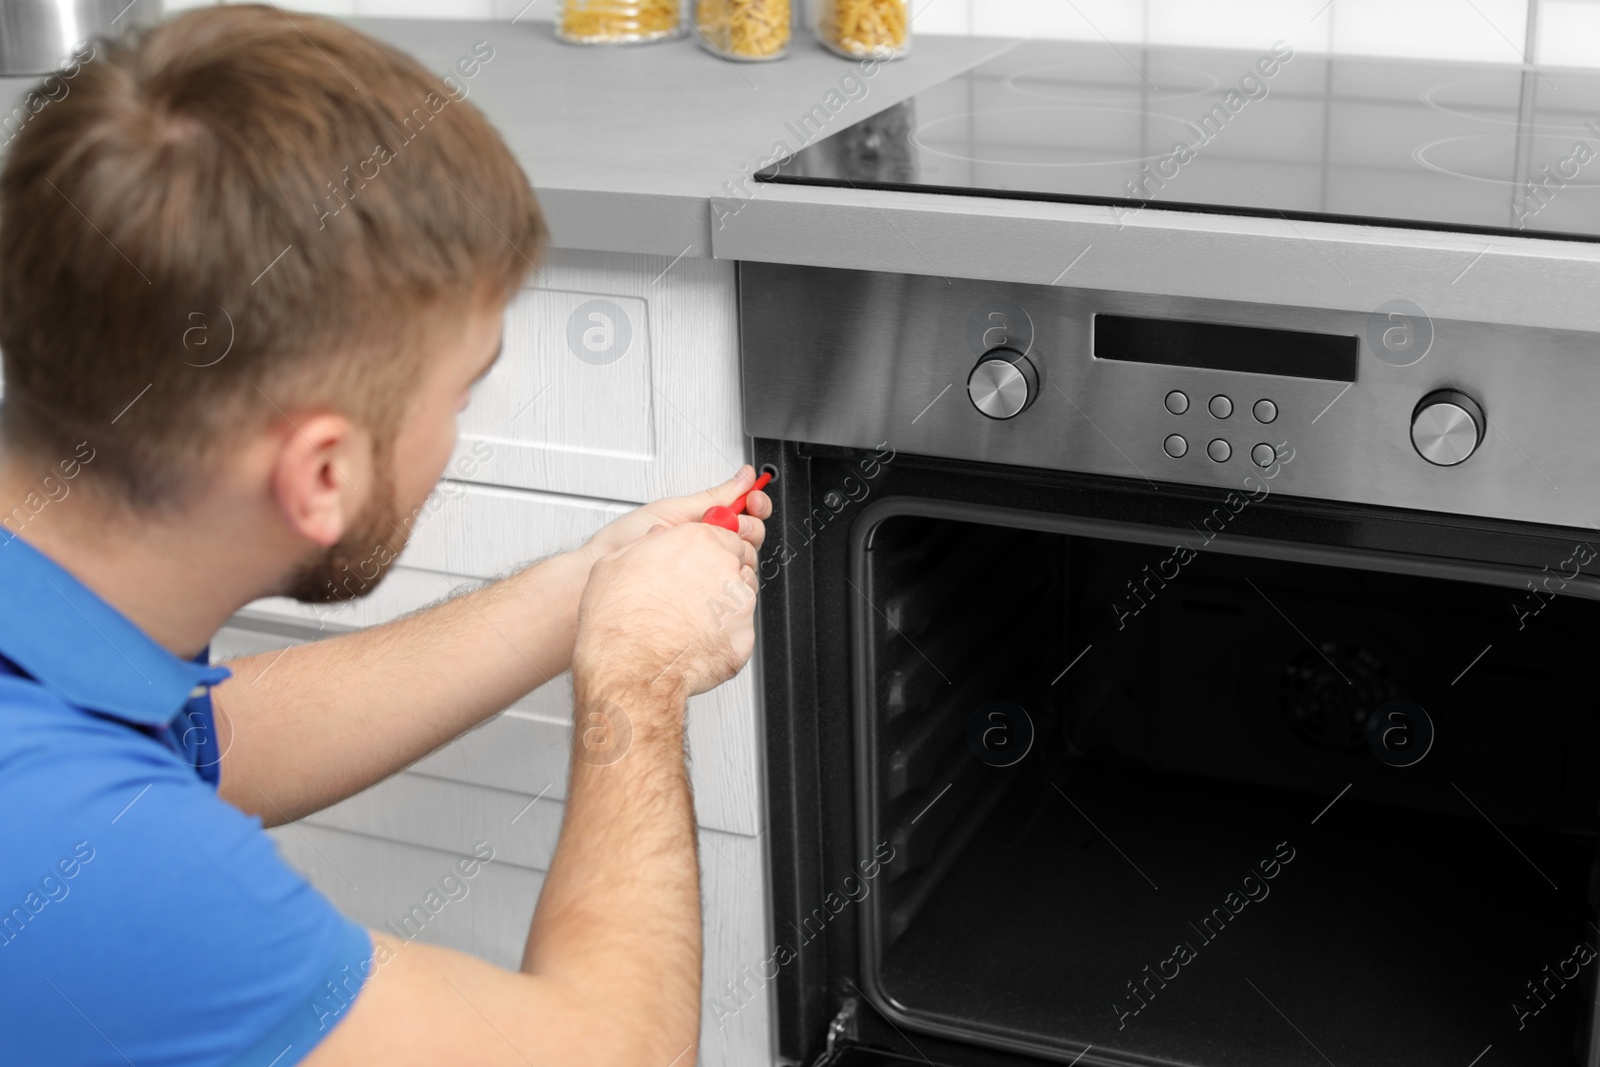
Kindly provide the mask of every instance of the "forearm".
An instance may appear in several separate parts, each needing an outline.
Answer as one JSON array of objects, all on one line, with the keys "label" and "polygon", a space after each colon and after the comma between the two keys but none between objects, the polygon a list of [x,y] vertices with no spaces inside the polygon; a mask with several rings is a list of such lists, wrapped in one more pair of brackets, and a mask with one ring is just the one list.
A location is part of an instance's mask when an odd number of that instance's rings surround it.
[{"label": "forearm", "polygon": [[[638,1062],[694,1064],[700,1019],[701,915],[695,824],[683,742],[684,696],[652,694],[641,687],[619,691],[581,679],[575,682],[575,741],[565,820],[530,930],[522,970],[570,985],[585,1001],[623,1005],[640,1024],[626,1028],[649,1045],[637,1050]],[[627,751],[619,757],[586,749],[584,735],[596,712],[614,717],[620,707],[630,720],[632,735]]]},{"label": "forearm", "polygon": [[570,667],[578,604],[592,561],[582,550],[546,559],[495,583],[387,624],[299,646],[229,661],[234,676],[215,690],[219,739],[224,752],[220,791],[225,799],[272,825],[292,820],[348,797],[416,761]]}]

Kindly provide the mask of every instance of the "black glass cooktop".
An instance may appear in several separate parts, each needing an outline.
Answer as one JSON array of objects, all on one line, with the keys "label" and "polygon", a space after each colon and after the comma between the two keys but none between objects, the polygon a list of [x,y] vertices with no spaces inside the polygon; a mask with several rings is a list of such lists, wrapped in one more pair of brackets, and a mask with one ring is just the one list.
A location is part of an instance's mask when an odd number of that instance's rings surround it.
[{"label": "black glass cooktop", "polygon": [[1120,220],[1154,209],[1215,212],[1583,240],[1600,240],[1600,72],[1560,68],[1312,55],[1281,45],[1258,52],[1038,41],[1022,43],[983,65],[827,137],[824,108],[789,126],[789,134],[805,142],[794,155],[756,175],[763,181],[1103,204]]}]

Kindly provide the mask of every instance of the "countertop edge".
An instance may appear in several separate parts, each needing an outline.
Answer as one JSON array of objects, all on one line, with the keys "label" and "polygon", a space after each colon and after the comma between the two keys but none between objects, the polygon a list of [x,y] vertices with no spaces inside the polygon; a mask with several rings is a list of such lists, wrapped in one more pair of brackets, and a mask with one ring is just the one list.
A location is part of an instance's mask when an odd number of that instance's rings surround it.
[{"label": "countertop edge", "polygon": [[1110,206],[761,184],[756,195],[720,214],[711,237],[717,258],[929,275],[1372,312],[1395,300],[1410,300],[1434,318],[1600,332],[1600,243],[1150,209],[1120,220]]}]

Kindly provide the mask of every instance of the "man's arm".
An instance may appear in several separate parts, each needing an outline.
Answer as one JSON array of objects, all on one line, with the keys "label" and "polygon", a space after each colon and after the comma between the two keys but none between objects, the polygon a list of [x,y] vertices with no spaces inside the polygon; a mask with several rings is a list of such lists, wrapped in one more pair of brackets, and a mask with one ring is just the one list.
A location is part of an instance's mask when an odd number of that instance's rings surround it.
[{"label": "man's arm", "polygon": [[[234,675],[214,691],[219,746],[224,752],[220,788],[223,798],[271,826],[291,821],[353,795],[418,760],[570,668],[579,602],[594,559],[638,541],[650,528],[696,521],[712,503],[729,503],[752,485],[756,473],[746,465],[730,481],[705,492],[657,501],[618,518],[578,551],[546,559],[495,583],[386,624],[290,648],[227,661]],[[764,494],[754,493],[739,534],[759,550],[771,504]]]},{"label": "man's arm", "polygon": [[219,744],[224,752],[220,789],[223,798],[270,826],[292,821],[369,787],[451,740],[569,668],[579,600],[591,566],[591,551],[586,548],[546,559],[492,584],[380,626],[227,662],[234,675],[214,692]]},{"label": "man's arm", "polygon": [[[483,1065],[487,1067],[691,1067],[696,1061],[700,1012],[701,930],[695,831],[683,744],[683,716],[688,696],[725,681],[747,660],[754,642],[755,550],[725,530],[691,524],[654,534],[597,564],[584,599],[573,670],[577,722],[571,780],[561,837],[534,916],[520,973],[505,971],[458,952],[374,935],[376,971],[335,1028],[303,1063],[308,1067]],[[585,751],[581,727],[593,714],[631,724],[631,741],[623,753]],[[729,600],[728,588],[741,581],[750,594]]]}]

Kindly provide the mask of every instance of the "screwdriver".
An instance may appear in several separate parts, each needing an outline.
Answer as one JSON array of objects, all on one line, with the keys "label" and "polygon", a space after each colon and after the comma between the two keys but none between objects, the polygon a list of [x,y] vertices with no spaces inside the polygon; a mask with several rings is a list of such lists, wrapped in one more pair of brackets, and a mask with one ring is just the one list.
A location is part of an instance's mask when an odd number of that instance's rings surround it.
[{"label": "screwdriver", "polygon": [[763,472],[747,493],[739,497],[731,506],[715,505],[707,509],[700,521],[737,533],[739,528],[738,515],[745,510],[749,493],[762,489],[773,480],[773,473]]}]

